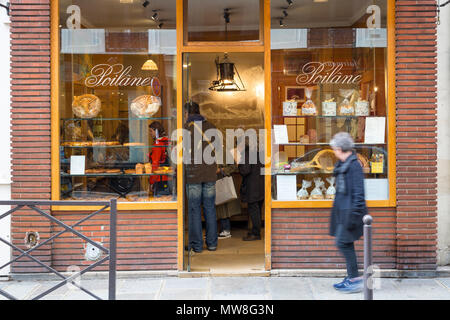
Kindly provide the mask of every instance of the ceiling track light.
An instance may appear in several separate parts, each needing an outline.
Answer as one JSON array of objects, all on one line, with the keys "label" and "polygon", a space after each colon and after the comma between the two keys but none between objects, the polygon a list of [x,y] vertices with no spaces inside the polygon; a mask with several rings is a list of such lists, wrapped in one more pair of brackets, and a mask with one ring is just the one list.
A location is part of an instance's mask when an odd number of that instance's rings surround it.
[{"label": "ceiling track light", "polygon": [[287,11],[285,10],[283,10],[283,13],[284,17],[287,17],[288,15]]},{"label": "ceiling track light", "polygon": [[147,7],[150,3],[150,1],[146,0],[145,0],[142,5],[144,6],[142,7]]},{"label": "ceiling track light", "polygon": [[159,20],[157,10],[153,10],[154,13],[153,14],[151,18],[152,20],[157,21]]},{"label": "ceiling track light", "polygon": [[289,6],[293,4],[293,1],[291,0],[286,0],[286,2],[287,2]]},{"label": "ceiling track light", "polygon": [[161,29],[164,23],[160,23],[159,25],[158,23],[158,29]]},{"label": "ceiling track light", "polygon": [[280,27],[284,27],[285,26],[283,22],[283,19],[280,19],[279,21]]},{"label": "ceiling track light", "polygon": [[227,8],[224,9],[224,14],[223,16],[225,20],[225,23],[230,23],[230,16],[229,9]]}]

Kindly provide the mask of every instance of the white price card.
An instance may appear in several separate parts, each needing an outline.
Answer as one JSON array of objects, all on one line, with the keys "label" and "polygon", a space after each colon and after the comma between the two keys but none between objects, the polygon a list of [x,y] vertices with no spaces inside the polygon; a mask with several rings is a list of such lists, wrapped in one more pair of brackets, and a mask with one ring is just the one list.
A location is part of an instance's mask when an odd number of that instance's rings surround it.
[{"label": "white price card", "polygon": [[296,175],[278,175],[277,178],[277,200],[284,201],[290,201],[297,200],[297,182]]},{"label": "white price card", "polygon": [[73,175],[81,175],[85,174],[85,156],[71,156],[70,159],[70,174]]},{"label": "white price card", "polygon": [[285,125],[274,125],[274,130],[273,128],[274,134],[275,144],[288,144],[289,142],[287,126]]},{"label": "white price card", "polygon": [[384,117],[367,117],[366,119],[365,130],[365,141],[363,141],[367,144],[381,144],[385,143],[385,130],[386,118]]}]

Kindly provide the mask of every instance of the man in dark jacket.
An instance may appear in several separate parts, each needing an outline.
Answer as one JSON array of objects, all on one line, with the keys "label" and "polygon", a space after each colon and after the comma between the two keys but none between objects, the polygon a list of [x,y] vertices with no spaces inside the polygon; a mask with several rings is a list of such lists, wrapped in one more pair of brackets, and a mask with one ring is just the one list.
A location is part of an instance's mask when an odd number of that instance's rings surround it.
[{"label": "man in dark jacket", "polygon": [[[248,211],[252,224],[252,230],[242,239],[245,241],[261,240],[260,230],[261,228],[261,213],[264,203],[264,176],[262,173],[264,166],[261,162],[258,155],[258,151],[256,147],[251,148],[247,144],[245,147],[241,144],[241,151],[238,150],[240,156],[235,160],[238,164],[239,171],[243,178],[240,191],[241,201],[248,203]],[[252,158],[256,159],[256,163],[252,163]],[[249,155],[252,151],[253,157]]]},{"label": "man in dark jacket", "polygon": [[212,159],[205,159],[204,157],[206,148],[213,148],[209,150],[214,150],[214,146],[205,134],[209,129],[217,129],[201,115],[199,109],[199,105],[194,102],[190,102],[185,105],[185,111],[187,111],[187,119],[184,128],[189,137],[184,137],[183,149],[185,165],[185,173],[186,193],[188,204],[188,236],[189,240],[188,249],[192,249],[196,252],[202,252],[203,248],[201,209],[203,205],[206,228],[206,237],[205,241],[208,250],[215,251],[218,243],[217,224],[215,205],[215,183],[217,179],[216,171],[217,167],[215,159],[215,152],[210,152]]},{"label": "man in dark jacket", "polygon": [[348,293],[360,292],[363,288],[362,278],[359,276],[356,255],[354,247],[354,241],[358,240],[363,234],[363,223],[362,219],[367,211],[365,200],[364,183],[364,175],[361,166],[353,149],[354,145],[353,140],[349,134],[345,132],[341,132],[334,136],[330,144],[339,160],[336,165],[334,171],[336,178],[336,194],[332,210],[330,222],[330,235],[336,237],[336,244],[346,260],[347,270],[347,277],[341,282],[334,285],[335,289]]}]

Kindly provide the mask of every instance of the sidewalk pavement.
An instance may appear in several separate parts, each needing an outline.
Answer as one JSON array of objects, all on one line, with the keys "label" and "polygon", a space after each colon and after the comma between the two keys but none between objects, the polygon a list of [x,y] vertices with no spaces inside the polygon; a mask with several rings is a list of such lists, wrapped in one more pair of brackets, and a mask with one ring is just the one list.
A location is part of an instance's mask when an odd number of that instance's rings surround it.
[{"label": "sidewalk pavement", "polygon": [[[185,278],[174,276],[163,276],[155,277],[143,276],[123,277],[118,272],[116,296],[117,300],[363,300],[363,293],[349,294],[344,294],[335,290],[331,284],[341,281],[341,278],[312,277],[213,277]],[[450,300],[450,277],[440,277],[431,279],[417,278],[374,278],[376,288],[374,292],[374,300]],[[58,283],[56,279],[48,280],[40,278],[34,280],[30,277],[19,280],[0,281],[0,288],[17,298],[23,300],[29,300]],[[65,285],[42,299],[49,300],[91,300],[94,298],[72,285]],[[108,299],[108,280],[106,276],[100,277],[89,277],[78,282],[81,286],[91,291],[102,299]],[[0,300],[7,299],[0,295]]]}]

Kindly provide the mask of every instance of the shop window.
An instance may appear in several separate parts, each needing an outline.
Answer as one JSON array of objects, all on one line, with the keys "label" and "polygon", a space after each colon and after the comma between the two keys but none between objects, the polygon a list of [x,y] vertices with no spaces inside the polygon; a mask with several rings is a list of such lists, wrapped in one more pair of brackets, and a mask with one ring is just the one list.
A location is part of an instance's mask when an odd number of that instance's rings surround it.
[{"label": "shop window", "polygon": [[215,1],[193,0],[185,0],[184,5],[188,8],[184,8],[186,13],[184,22],[187,27],[187,42],[211,42],[209,41],[219,42],[239,41],[246,42],[258,42],[262,38],[260,35],[261,28],[260,21],[262,21],[260,8],[261,0],[231,1]]},{"label": "shop window", "polygon": [[355,142],[355,150],[365,173],[366,200],[389,200],[388,161],[387,55],[387,0],[373,1],[331,0],[326,1],[295,1],[291,6],[281,7],[272,2],[271,52],[272,62],[272,114],[273,124],[272,171],[273,199],[289,201],[296,200],[333,200],[335,191],[335,184],[332,173],[336,159],[329,144],[334,134],[344,131],[349,132]]},{"label": "shop window", "polygon": [[111,1],[107,0],[85,1],[74,1],[60,0],[59,15],[60,19],[59,100],[60,132],[60,199],[93,200],[116,198],[121,202],[176,201],[176,167],[171,148],[175,145],[173,133],[176,129],[176,18],[176,0],[152,1]]}]

